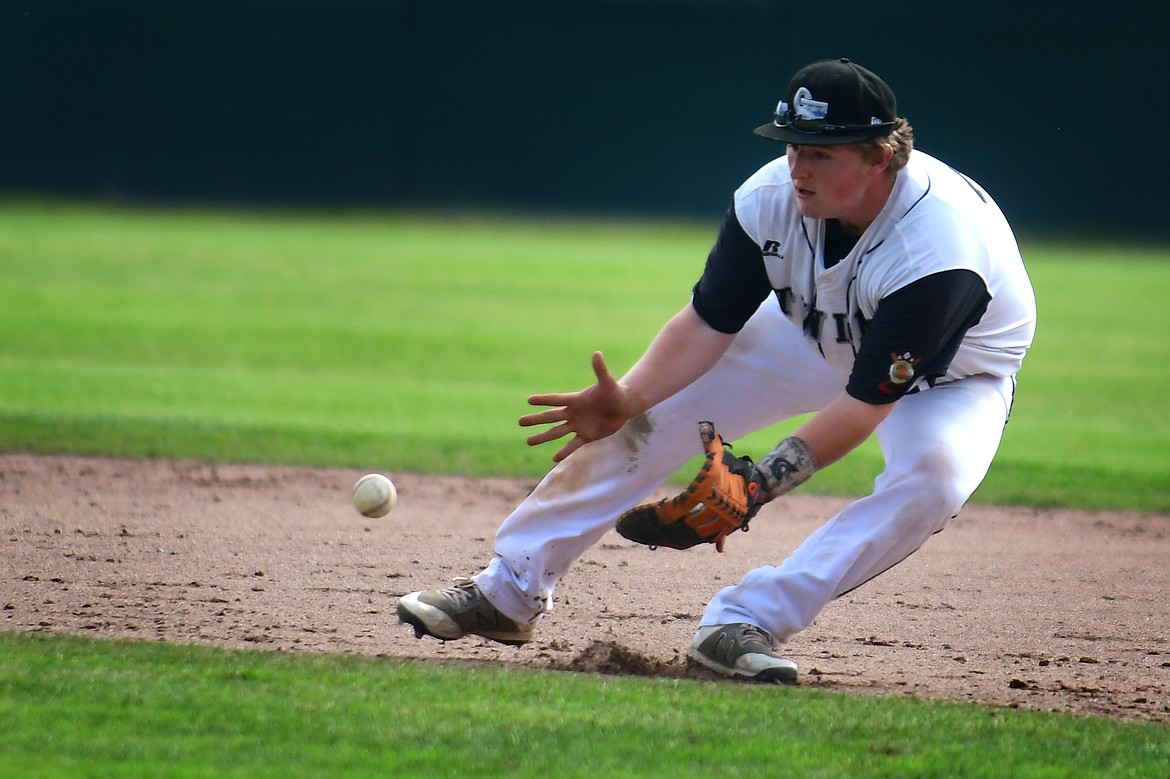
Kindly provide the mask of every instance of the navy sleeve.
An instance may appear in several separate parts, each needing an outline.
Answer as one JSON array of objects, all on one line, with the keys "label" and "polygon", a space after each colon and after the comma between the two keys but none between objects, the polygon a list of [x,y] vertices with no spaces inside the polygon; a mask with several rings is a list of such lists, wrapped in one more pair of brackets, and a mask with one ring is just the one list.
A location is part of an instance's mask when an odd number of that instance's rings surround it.
[{"label": "navy sleeve", "polygon": [[913,282],[880,301],[874,317],[866,326],[846,391],[856,399],[873,404],[887,404],[903,396],[921,379],[929,381],[945,374],[967,331],[981,319],[991,298],[984,282],[976,273],[962,268],[936,273]]},{"label": "navy sleeve", "polygon": [[772,291],[766,272],[761,249],[743,230],[732,207],[728,212],[715,243],[708,256],[704,272],[693,288],[693,306],[701,318],[715,330],[726,333],[737,333]]}]

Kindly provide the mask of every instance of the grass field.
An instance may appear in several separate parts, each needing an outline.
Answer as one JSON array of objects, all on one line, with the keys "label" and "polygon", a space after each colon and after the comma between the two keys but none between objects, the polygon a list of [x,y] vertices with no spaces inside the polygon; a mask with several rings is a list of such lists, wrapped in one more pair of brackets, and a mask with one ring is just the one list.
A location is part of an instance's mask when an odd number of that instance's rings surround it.
[{"label": "grass field", "polygon": [[[0,202],[0,450],[174,457],[518,476],[543,473],[552,451],[528,449],[515,423],[532,391],[573,389],[590,381],[589,353],[602,348],[616,372],[629,366],[665,319],[684,304],[710,244],[713,226],[358,214],[323,215],[145,211]],[[0,776],[491,776],[778,775],[805,776],[1170,777],[1170,729],[1151,725],[899,700],[862,700],[801,690],[777,698],[740,686],[530,674],[337,657],[300,657],[0,634]],[[1170,512],[1170,426],[1163,408],[1170,377],[1170,254],[1168,250],[1024,244],[1042,317],[1000,456],[977,500]],[[822,493],[866,490],[880,464],[868,445],[806,486]],[[764,452],[781,428],[736,443],[740,452]]]},{"label": "grass field", "polygon": [[[128,211],[8,204],[0,210],[0,333],[0,449],[203,458],[535,477],[546,469],[551,450],[527,448],[516,422],[531,392],[574,389],[591,381],[589,354],[601,348],[617,373],[630,366],[664,321],[685,303],[712,238],[709,224],[624,224],[361,215],[239,214]],[[1015,412],[993,470],[975,500],[1170,512],[1170,421],[1163,408],[1170,381],[1170,251],[1025,245],[1041,309],[1037,339],[1020,379]],[[881,463],[871,443],[805,486],[811,492],[857,493],[868,489]],[[742,452],[761,454],[793,423],[736,442]]]},{"label": "grass field", "polygon": [[467,667],[454,669],[420,663],[339,656],[279,655],[143,643],[57,639],[0,633],[0,715],[19,726],[0,729],[0,775],[15,777],[143,776],[222,777],[525,777],[740,776],[795,777],[1110,777],[1167,777],[1170,734],[1164,726],[902,699],[854,698],[812,690],[788,689],[780,696],[770,687],[627,678],[610,680],[584,675]]}]

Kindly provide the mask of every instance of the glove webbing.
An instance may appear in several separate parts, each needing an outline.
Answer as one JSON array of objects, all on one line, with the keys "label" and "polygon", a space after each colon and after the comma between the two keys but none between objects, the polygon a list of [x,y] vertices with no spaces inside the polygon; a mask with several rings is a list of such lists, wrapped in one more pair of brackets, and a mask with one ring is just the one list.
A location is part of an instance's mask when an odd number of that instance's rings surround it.
[{"label": "glove webbing", "polygon": [[[748,490],[758,490],[758,485],[723,466],[727,452],[724,444],[711,422],[700,422],[700,435],[706,454],[705,461],[698,475],[684,492],[670,500],[672,510],[666,517],[678,517],[684,511],[688,512],[683,521],[702,537],[712,539],[718,552],[722,552],[726,536],[733,531],[741,529],[746,532],[750,521],[749,507],[752,502]],[[737,458],[751,468],[751,459]]]}]

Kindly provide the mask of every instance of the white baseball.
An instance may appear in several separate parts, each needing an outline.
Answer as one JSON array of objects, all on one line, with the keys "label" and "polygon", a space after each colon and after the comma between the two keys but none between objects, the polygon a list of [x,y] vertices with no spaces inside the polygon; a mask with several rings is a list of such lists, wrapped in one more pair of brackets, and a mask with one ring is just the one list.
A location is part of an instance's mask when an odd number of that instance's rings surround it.
[{"label": "white baseball", "polygon": [[397,489],[391,480],[382,474],[375,473],[363,476],[355,483],[353,493],[353,503],[355,507],[362,515],[373,518],[385,516],[395,507],[397,499]]}]

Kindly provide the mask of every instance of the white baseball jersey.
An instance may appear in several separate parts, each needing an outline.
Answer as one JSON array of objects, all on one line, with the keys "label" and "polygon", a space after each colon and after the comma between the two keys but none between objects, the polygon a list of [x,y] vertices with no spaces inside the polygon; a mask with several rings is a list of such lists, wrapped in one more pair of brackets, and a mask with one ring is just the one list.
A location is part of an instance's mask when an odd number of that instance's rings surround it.
[{"label": "white baseball jersey", "polygon": [[[847,375],[854,372],[868,324],[875,318],[881,302],[909,285],[933,277],[941,285],[920,284],[908,307],[921,312],[917,327],[934,331],[912,338],[915,323],[902,316],[902,325],[912,331],[882,342],[884,366],[867,365],[870,376],[854,379],[877,387],[876,370],[882,371],[880,391],[893,400],[924,380],[933,383],[982,374],[999,377],[1014,376],[1032,339],[1036,316],[1034,296],[1011,229],[990,195],[967,177],[923,152],[914,150],[907,166],[900,171],[885,207],[843,259],[825,263],[826,220],[805,218],[798,210],[786,158],[775,159],[752,176],[735,192],[732,218],[753,244],[754,263],[762,255],[768,283],[788,317],[805,328],[806,336],[831,365]],[[714,326],[727,330],[737,329],[764,291],[744,292],[745,259],[739,259],[734,283],[725,269],[734,263],[724,255],[748,253],[733,241],[721,240],[709,259],[704,279],[696,286],[696,307],[710,321],[720,318],[706,313],[714,305],[711,299],[746,295],[738,314]],[[971,300],[968,320],[947,322],[947,311],[931,311],[932,307],[966,305],[976,287],[982,301]],[[955,298],[943,298],[949,278],[968,278],[968,291]],[[722,273],[728,277],[722,286],[707,280]],[[944,327],[953,329],[953,336],[939,332]],[[970,273],[945,275],[950,270]]]}]

